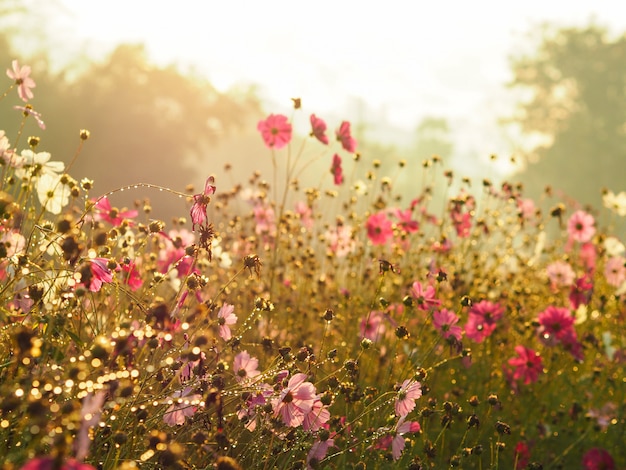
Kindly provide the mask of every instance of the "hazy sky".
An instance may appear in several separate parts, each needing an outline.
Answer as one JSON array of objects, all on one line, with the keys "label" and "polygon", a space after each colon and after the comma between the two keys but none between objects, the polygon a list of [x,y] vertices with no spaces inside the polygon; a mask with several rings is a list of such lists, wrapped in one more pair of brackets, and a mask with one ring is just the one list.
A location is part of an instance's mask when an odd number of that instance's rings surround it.
[{"label": "hazy sky", "polygon": [[291,97],[302,97],[306,112],[355,113],[355,97],[367,101],[372,119],[383,119],[396,126],[411,130],[424,115],[444,116],[483,129],[494,125],[497,115],[506,111],[509,99],[503,85],[511,78],[507,56],[525,48],[525,36],[532,26],[545,21],[565,26],[587,24],[592,20],[616,33],[626,31],[626,1],[616,0],[579,1],[545,0],[504,1],[500,0],[414,1],[320,0],[309,2],[294,0],[186,0],[168,1],[109,0],[105,2],[78,0],[59,0],[67,11],[56,19],[62,36],[77,49],[85,40],[89,52],[100,53],[120,41],[146,43],[152,59],[160,63],[192,64],[222,90],[238,84],[256,83],[269,111],[287,110]]}]

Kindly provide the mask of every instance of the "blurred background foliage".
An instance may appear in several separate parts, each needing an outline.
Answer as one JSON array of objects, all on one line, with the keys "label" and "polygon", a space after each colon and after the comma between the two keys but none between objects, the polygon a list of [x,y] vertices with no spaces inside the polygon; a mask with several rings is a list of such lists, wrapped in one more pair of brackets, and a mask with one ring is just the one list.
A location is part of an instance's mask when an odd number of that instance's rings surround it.
[{"label": "blurred background foliage", "polygon": [[[99,63],[83,57],[66,70],[54,71],[50,63],[45,28],[33,36],[39,44],[34,55],[23,56],[19,35],[15,35],[15,16],[33,19],[33,12],[15,0],[0,0],[0,63],[8,65],[13,58],[32,65],[37,86],[32,104],[43,115],[47,128],[43,133],[31,122],[27,123],[26,135],[36,134],[42,137],[40,148],[69,163],[78,144],[78,129],[90,129],[92,137],[70,171],[76,178],[89,177],[96,179],[95,195],[132,183],[149,182],[182,190],[189,182],[199,186],[208,173],[219,174],[227,162],[233,165],[232,182],[244,181],[258,165],[256,157],[263,148],[256,131],[256,122],[266,113],[253,88],[219,92],[204,78],[173,66],[162,67],[152,64],[142,45],[121,44]],[[584,28],[559,28],[545,24],[530,31],[528,53],[512,55],[511,65],[514,78],[509,86],[519,99],[514,115],[501,117],[502,126],[514,126],[519,130],[514,152],[524,169],[511,178],[522,182],[529,197],[545,197],[545,188],[550,185],[554,197],[599,205],[601,190],[607,188],[617,192],[622,190],[626,144],[626,35],[610,38],[603,27],[592,24]],[[380,143],[370,131],[376,123],[354,122],[353,127],[364,160],[381,160],[383,169],[396,167],[401,158],[417,164],[437,153],[449,167],[459,163],[453,129],[445,116],[425,117],[416,127],[409,144]],[[153,215],[164,218],[180,211],[180,202],[149,193],[149,197],[162,211]],[[0,125],[11,136],[16,135],[20,123],[17,119]],[[115,205],[129,205],[142,194],[130,194],[113,201]],[[411,188],[411,176],[405,172],[395,182]],[[329,122],[330,134],[335,126]],[[22,104],[14,95],[15,104]]]}]

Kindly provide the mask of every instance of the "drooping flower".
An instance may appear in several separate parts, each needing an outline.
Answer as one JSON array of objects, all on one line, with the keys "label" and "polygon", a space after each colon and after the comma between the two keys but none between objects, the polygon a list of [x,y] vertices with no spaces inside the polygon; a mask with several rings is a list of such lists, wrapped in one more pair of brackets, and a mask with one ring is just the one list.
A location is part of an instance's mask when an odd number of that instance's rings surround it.
[{"label": "drooping flower", "polygon": [[610,453],[604,449],[598,448],[592,448],[583,455],[582,462],[584,470],[615,470],[615,463]]},{"label": "drooping flower", "polygon": [[25,102],[34,97],[31,88],[37,87],[34,81],[30,76],[31,69],[30,66],[24,66],[20,67],[17,60],[12,60],[12,70],[8,68],[6,72],[9,79],[15,80],[15,84],[18,85],[18,96]]},{"label": "drooping flower", "polygon": [[325,440],[316,440],[311,447],[307,455],[307,470],[313,470],[313,468],[318,468],[318,463],[325,458],[327,454],[330,447],[334,447],[334,439],[330,438]]},{"label": "drooping flower", "polygon": [[442,309],[433,313],[433,326],[440,332],[444,339],[452,337],[459,341],[461,340],[462,334],[462,328],[457,325],[459,318],[454,312],[446,309]]},{"label": "drooping flower", "polygon": [[303,422],[306,414],[310,412],[317,397],[316,396],[315,386],[306,380],[308,375],[301,373],[296,373],[289,381],[287,385],[281,392],[278,398],[272,399],[273,410],[276,417],[280,416],[284,424],[290,427],[295,427],[300,426]]},{"label": "drooping flower", "polygon": [[204,190],[202,193],[194,195],[193,198],[194,202],[190,210],[190,214],[192,221],[192,230],[195,230],[196,225],[204,225],[207,220],[207,215],[206,213],[207,207],[211,199],[210,196],[214,194],[216,190],[216,186],[214,184],[214,176],[210,176],[206,179]]},{"label": "drooping flower", "polygon": [[321,142],[326,145],[329,143],[329,140],[325,133],[327,128],[326,123],[321,119],[315,116],[315,114],[311,114],[310,119],[312,129],[310,135],[316,138]]},{"label": "drooping flower", "polygon": [[508,360],[508,364],[514,367],[513,376],[513,380],[523,380],[525,385],[538,381],[539,374],[543,373],[543,366],[541,356],[533,350],[520,345],[519,345],[514,348],[518,356]]},{"label": "drooping flower", "polygon": [[422,396],[421,384],[413,379],[406,379],[402,384],[398,390],[394,406],[396,416],[406,416],[416,407],[415,401]]},{"label": "drooping flower", "polygon": [[237,316],[233,314],[234,308],[232,304],[224,303],[220,309],[217,316],[218,318],[219,331],[219,335],[226,341],[230,340],[232,336],[231,331],[229,325],[234,325],[237,321]]},{"label": "drooping flower", "polygon": [[334,185],[341,185],[344,181],[343,177],[342,166],[341,167],[342,162],[341,157],[337,154],[333,154],[333,160],[331,168],[331,172],[334,177]]},{"label": "drooping flower", "polygon": [[271,148],[280,149],[287,145],[290,141],[292,136],[292,127],[286,116],[271,114],[264,120],[259,121],[257,128],[261,133],[263,139],[267,147]]},{"label": "drooping flower", "polygon": [[340,126],[336,133],[337,140],[341,142],[342,147],[349,152],[355,152],[357,143],[355,139],[351,136],[350,123],[347,121],[343,121]]},{"label": "drooping flower", "polygon": [[95,292],[99,291],[104,283],[110,283],[113,279],[113,275],[108,266],[109,260],[105,258],[94,258],[89,260],[90,270],[89,280],[89,285],[88,287],[90,291]]},{"label": "drooping flower", "polygon": [[392,450],[392,456],[394,461],[399,459],[405,446],[405,439],[402,435],[409,433],[416,433],[421,431],[421,427],[419,423],[420,422],[412,421],[405,422],[406,417],[405,415],[400,417],[396,425],[393,438],[391,442]]},{"label": "drooping flower", "polygon": [[248,352],[244,350],[237,354],[234,359],[233,368],[237,382],[244,382],[260,375],[258,368],[259,362],[257,358],[250,356]]},{"label": "drooping flower", "polygon": [[437,306],[442,302],[436,298],[436,291],[434,287],[430,284],[424,287],[420,281],[415,281],[412,285],[410,290],[410,294],[415,301],[417,308],[425,311]]},{"label": "drooping flower", "polygon": [[366,223],[367,235],[372,244],[377,245],[385,244],[389,239],[393,237],[393,225],[391,220],[387,216],[385,211],[381,211],[369,216]]},{"label": "drooping flower", "polygon": [[35,119],[40,129],[45,130],[46,128],[44,121],[42,119],[41,113],[35,111],[31,105],[27,104],[26,106],[14,106],[13,109],[21,111],[23,113],[24,117],[31,116]]},{"label": "drooping flower", "polygon": [[568,222],[568,233],[573,240],[583,243],[590,241],[596,230],[594,225],[595,223],[594,217],[590,214],[582,210],[578,210],[572,214]]},{"label": "drooping flower", "polygon": [[192,390],[191,387],[185,387],[184,389],[174,392],[170,399],[172,402],[163,416],[164,422],[170,426],[183,425],[185,422],[186,418],[193,416],[196,412],[202,396],[198,394],[190,394]]}]

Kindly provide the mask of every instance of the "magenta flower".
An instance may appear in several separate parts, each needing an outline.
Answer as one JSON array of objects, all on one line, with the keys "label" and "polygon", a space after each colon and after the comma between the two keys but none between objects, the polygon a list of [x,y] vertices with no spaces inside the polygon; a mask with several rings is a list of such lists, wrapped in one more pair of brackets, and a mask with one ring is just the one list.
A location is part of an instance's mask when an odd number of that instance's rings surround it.
[{"label": "magenta flower", "polygon": [[326,145],[329,143],[329,139],[325,134],[327,127],[325,122],[321,119],[316,117],[315,114],[311,114],[310,119],[312,129],[310,135],[316,138],[321,142]]},{"label": "magenta flower", "polygon": [[398,219],[399,219],[398,226],[400,229],[407,233],[416,233],[419,229],[419,225],[418,221],[414,220],[412,214],[412,209],[407,209],[403,211],[399,209],[396,209],[395,214]]},{"label": "magenta flower", "polygon": [[383,322],[384,317],[381,311],[371,311],[369,315],[363,318],[360,323],[360,337],[368,339],[375,342],[383,335],[386,330],[385,326]]},{"label": "magenta flower", "polygon": [[98,221],[103,221],[103,220],[116,227],[120,226],[124,220],[135,218],[138,214],[138,210],[133,210],[119,211],[118,209],[111,206],[110,202],[106,196],[97,199],[93,207],[95,212],[94,215],[94,219]]},{"label": "magenta flower", "polygon": [[569,301],[573,309],[575,310],[582,305],[587,305],[591,299],[591,295],[593,291],[593,283],[589,276],[585,275],[585,276],[578,278],[574,284],[570,289],[569,297]]},{"label": "magenta flower", "polygon": [[568,309],[558,307],[550,306],[538,315],[538,322],[541,324],[540,335],[543,341],[550,342],[551,338],[553,337],[559,340],[567,333],[567,331],[572,329],[575,319]]},{"label": "magenta flower", "polygon": [[258,368],[259,361],[256,357],[251,357],[247,351],[243,351],[235,356],[233,367],[235,373],[235,377],[238,382],[244,382],[260,375]]},{"label": "magenta flower", "polygon": [[203,396],[196,394],[190,395],[191,387],[186,387],[182,390],[174,393],[171,398],[172,402],[163,417],[164,422],[170,426],[183,425],[187,417],[193,416],[197,410],[197,406]]},{"label": "magenta flower", "polygon": [[395,403],[395,414],[398,416],[407,416],[415,407],[415,401],[422,396],[421,384],[413,379],[406,379],[402,384],[398,391]]},{"label": "magenta flower", "polygon": [[508,364],[514,367],[513,376],[513,380],[523,380],[524,384],[527,385],[537,381],[539,374],[543,373],[543,368],[541,356],[533,350],[520,345],[519,345],[514,348],[518,356],[508,360]]},{"label": "magenta flower", "polygon": [[346,121],[343,121],[340,126],[336,133],[337,140],[341,142],[342,147],[349,152],[355,152],[357,143],[355,139],[351,135],[350,127],[350,123]]},{"label": "magenta flower", "polygon": [[284,424],[290,427],[296,427],[302,424],[306,416],[312,409],[317,398],[314,385],[306,380],[307,375],[302,373],[296,373],[289,381],[287,386],[282,391],[279,397],[272,401],[275,416],[280,416]]},{"label": "magenta flower", "polygon": [[331,168],[331,172],[334,177],[334,185],[341,185],[344,181],[343,177],[342,166],[341,167],[342,162],[341,158],[338,154],[334,154]]},{"label": "magenta flower", "polygon": [[388,218],[385,212],[382,211],[375,214],[370,215],[366,223],[367,234],[372,244],[377,245],[385,244],[393,235],[393,224]]},{"label": "magenta flower", "polygon": [[575,211],[568,221],[568,232],[571,239],[583,243],[590,241],[596,230],[594,225],[595,221],[593,216],[582,210]]},{"label": "magenta flower", "polygon": [[582,459],[582,463],[584,470],[615,470],[615,463],[612,457],[609,452],[604,449],[598,448],[592,448],[584,454]]},{"label": "magenta flower", "polygon": [[457,325],[459,318],[455,313],[446,309],[442,309],[433,313],[433,325],[442,335],[445,340],[452,337],[459,341],[461,340],[462,334],[462,328]]},{"label": "magenta flower", "polygon": [[257,128],[261,133],[263,139],[267,147],[271,148],[280,149],[287,145],[290,141],[292,136],[292,127],[286,116],[270,114],[265,120],[259,121]]},{"label": "magenta flower", "polygon": [[193,198],[194,202],[190,210],[190,214],[192,221],[192,230],[195,230],[196,225],[204,225],[207,220],[207,215],[206,213],[207,207],[211,199],[210,196],[214,194],[216,190],[214,183],[214,176],[209,176],[206,181],[204,190],[202,193],[194,195]]},{"label": "magenta flower", "polygon": [[24,66],[20,67],[17,60],[12,60],[12,69],[7,69],[6,73],[9,78],[13,79],[18,86],[18,96],[25,102],[34,97],[31,88],[37,87],[34,81],[30,76],[31,69],[30,66]]},{"label": "magenta flower", "polygon": [[493,333],[496,327],[496,322],[502,317],[504,310],[499,304],[484,300],[471,307],[465,327],[465,332],[467,337],[478,343],[482,342]]},{"label": "magenta flower", "polygon": [[93,466],[81,462],[72,458],[59,462],[56,457],[48,456],[46,457],[38,457],[28,461],[21,468],[21,470],[96,470]]},{"label": "magenta flower", "polygon": [[232,336],[231,331],[229,325],[234,325],[237,321],[237,316],[233,314],[234,306],[225,302],[220,309],[218,315],[219,335],[226,341],[230,340]]},{"label": "magenta flower", "polygon": [[427,285],[426,288],[419,281],[415,281],[412,285],[410,291],[410,295],[412,296],[416,303],[417,308],[424,311],[437,306],[442,302],[436,298],[436,293],[435,288],[431,285]]}]

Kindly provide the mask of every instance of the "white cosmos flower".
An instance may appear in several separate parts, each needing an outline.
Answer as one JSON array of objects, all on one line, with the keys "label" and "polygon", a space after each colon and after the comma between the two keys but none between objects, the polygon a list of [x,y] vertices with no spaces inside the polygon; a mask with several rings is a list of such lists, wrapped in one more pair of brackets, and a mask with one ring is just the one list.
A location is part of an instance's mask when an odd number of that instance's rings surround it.
[{"label": "white cosmos flower", "polygon": [[69,203],[70,188],[67,185],[60,182],[61,177],[57,175],[54,176],[45,172],[38,180],[37,185],[37,192],[40,203],[47,211],[53,214],[60,214],[62,209]]},{"label": "white cosmos flower", "polygon": [[[35,176],[46,175],[57,176],[64,171],[65,167],[64,163],[59,161],[50,161],[51,154],[47,152],[36,153],[29,149],[21,151],[21,156],[23,159],[23,167],[30,167],[30,175]],[[27,176],[26,169],[20,169],[16,171],[17,176],[21,178]]]},{"label": "white cosmos flower", "polygon": [[603,202],[604,206],[612,210],[622,217],[626,216],[626,192],[623,191],[618,194],[613,193],[612,191],[608,191],[603,197]]}]

